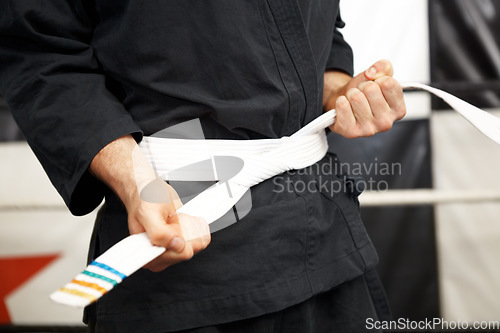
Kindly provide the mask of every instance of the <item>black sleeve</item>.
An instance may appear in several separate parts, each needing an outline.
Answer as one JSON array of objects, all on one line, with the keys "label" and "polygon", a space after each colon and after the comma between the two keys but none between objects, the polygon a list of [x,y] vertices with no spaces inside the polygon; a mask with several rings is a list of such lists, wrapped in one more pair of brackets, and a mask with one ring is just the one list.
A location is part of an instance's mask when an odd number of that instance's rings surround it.
[{"label": "black sleeve", "polygon": [[87,169],[92,159],[102,147],[121,136],[132,133],[137,140],[141,139],[142,133],[122,104],[106,88],[105,77],[90,45],[95,17],[84,5],[93,1],[69,0],[0,0],[0,88],[13,115],[34,152],[54,185],[73,214],[82,215],[91,212],[103,199],[103,185],[90,175]]},{"label": "black sleeve", "polygon": [[342,20],[339,12],[336,18],[335,27],[332,44],[329,56],[327,62],[325,70],[339,70],[353,76],[353,53],[351,48],[348,43],[344,40],[343,36],[338,29],[344,28],[345,24]]}]

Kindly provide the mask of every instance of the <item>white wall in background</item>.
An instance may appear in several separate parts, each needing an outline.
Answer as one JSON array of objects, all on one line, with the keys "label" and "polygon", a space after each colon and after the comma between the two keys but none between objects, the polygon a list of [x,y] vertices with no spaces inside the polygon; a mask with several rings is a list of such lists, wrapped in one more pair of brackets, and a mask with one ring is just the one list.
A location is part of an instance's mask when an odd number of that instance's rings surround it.
[{"label": "white wall in background", "polygon": [[[459,320],[472,322],[477,320],[498,321],[500,312],[500,202],[486,202],[482,203],[469,203],[441,204],[436,206],[436,221],[441,297],[442,314],[450,320]],[[445,112],[441,111],[433,114],[432,123],[434,175],[435,189],[448,191],[473,190],[500,190],[500,146],[484,136],[459,115],[453,111]],[[500,111],[495,111],[495,115],[500,118]]]},{"label": "white wall in background", "polygon": [[[436,206],[436,220],[442,315],[448,320],[474,321],[479,320],[498,320],[500,311],[500,241],[500,202],[475,204],[444,204]],[[363,71],[377,59],[386,58],[392,61],[395,68],[395,76],[400,82],[415,81],[426,83],[430,82],[430,66],[427,0],[341,0],[341,12],[346,25],[342,32],[353,48],[356,72]],[[436,190],[500,189],[500,147],[482,135],[458,114],[451,112],[435,113],[431,119],[434,181]],[[425,94],[405,94],[409,117],[428,117],[430,113],[430,98]],[[500,112],[495,113],[500,117]]]},{"label": "white wall in background", "polygon": [[[0,301],[5,303],[12,323],[19,325],[43,325],[62,324],[77,325],[82,323],[82,310],[67,307],[56,304],[49,299],[49,294],[61,287],[86,267],[87,250],[96,213],[81,217],[73,217],[65,207],[62,200],[50,183],[41,166],[26,143],[0,144],[0,267],[2,260],[20,260],[47,255],[57,255],[58,257],[33,275],[17,288],[13,290]],[[3,279],[11,272],[2,271],[0,275],[0,284],[5,284]]]},{"label": "white wall in background", "polygon": [[[393,64],[395,71],[395,77],[401,82],[417,82],[428,83],[430,79],[430,71],[428,25],[427,0],[341,0],[341,15],[347,26],[342,30],[345,38],[353,48],[354,54],[354,65],[356,74],[363,71],[376,61],[380,59],[389,59]],[[405,94],[408,113],[405,119],[428,117],[430,113],[430,97],[425,93]]]}]

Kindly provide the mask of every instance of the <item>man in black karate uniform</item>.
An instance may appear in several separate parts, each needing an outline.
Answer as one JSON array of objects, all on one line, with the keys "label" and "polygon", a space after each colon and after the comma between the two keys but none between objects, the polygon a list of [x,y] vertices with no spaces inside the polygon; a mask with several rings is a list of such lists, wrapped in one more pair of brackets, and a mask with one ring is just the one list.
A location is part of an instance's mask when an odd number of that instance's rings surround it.
[{"label": "man in black karate uniform", "polygon": [[[199,118],[207,139],[248,139],[277,138],[292,134],[328,109],[337,108],[338,117],[331,130],[347,137],[369,136],[388,129],[406,113],[401,88],[392,77],[392,64],[383,60],[352,79],[352,52],[337,29],[342,27],[337,0],[215,0],[211,1],[65,0],[7,0],[0,2],[0,88],[23,133],[71,212],[78,216],[89,213],[105,198],[106,204],[96,223],[96,236],[90,248],[92,259],[131,233],[146,231],[154,244],[168,248],[165,254],[127,279],[86,311],[86,320],[95,332],[169,332],[193,329],[197,332],[356,332],[364,329],[366,318],[384,318],[383,294],[376,285],[372,271],[378,259],[359,217],[355,191],[277,191],[272,178],[252,188],[252,211],[242,220],[212,235],[212,242],[184,242],[178,224],[170,221],[171,206],[141,201],[134,179],[131,153],[143,137],[186,120]],[[343,180],[337,175],[323,175],[314,172],[281,174],[288,182],[315,182],[319,176],[332,182]],[[318,164],[337,163],[331,153]]]}]

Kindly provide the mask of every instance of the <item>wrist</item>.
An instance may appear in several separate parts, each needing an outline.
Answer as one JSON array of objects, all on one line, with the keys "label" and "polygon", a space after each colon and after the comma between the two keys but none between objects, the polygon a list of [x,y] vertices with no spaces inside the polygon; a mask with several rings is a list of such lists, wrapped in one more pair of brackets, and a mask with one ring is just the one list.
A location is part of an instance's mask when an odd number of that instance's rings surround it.
[{"label": "wrist", "polygon": [[142,189],[156,177],[154,171],[147,161],[144,155],[133,138],[129,135],[117,139],[107,145],[94,157],[89,168],[90,173],[105,184],[116,193],[123,203],[128,211],[135,209],[140,204],[141,198],[140,194]]},{"label": "wrist", "polygon": [[345,89],[347,85],[352,79],[352,77],[346,73],[334,70],[329,70],[324,73],[323,103],[323,108],[326,110],[332,109],[331,104],[335,105],[335,102],[337,98],[345,93]]}]

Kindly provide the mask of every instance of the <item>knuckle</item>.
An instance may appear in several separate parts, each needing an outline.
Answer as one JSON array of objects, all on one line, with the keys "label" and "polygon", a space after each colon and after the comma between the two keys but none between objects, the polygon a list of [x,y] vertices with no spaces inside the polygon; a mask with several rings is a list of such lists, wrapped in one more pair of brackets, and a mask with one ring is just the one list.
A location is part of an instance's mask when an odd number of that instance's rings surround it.
[{"label": "knuckle", "polygon": [[180,259],[183,260],[189,260],[194,256],[194,252],[191,246],[186,246],[186,247],[182,253],[180,255]]},{"label": "knuckle", "polygon": [[390,130],[393,126],[393,121],[389,120],[391,119],[384,118],[378,122],[378,129],[383,132]]},{"label": "knuckle", "polygon": [[194,244],[194,252],[196,253],[203,250],[207,248],[211,241],[211,238],[210,233],[209,235],[198,238]]},{"label": "knuckle", "polygon": [[161,243],[162,237],[163,239],[162,235],[156,232],[152,233],[151,233],[147,236],[149,236],[151,242],[156,245],[157,243],[158,245],[160,241]]},{"label": "knuckle", "polygon": [[341,96],[337,98],[335,102],[335,107],[339,112],[339,109],[347,109],[349,105],[349,103],[346,97],[347,96]]},{"label": "knuckle", "polygon": [[159,232],[155,232],[149,235],[149,237],[151,242],[156,245],[162,245],[167,244],[168,238],[164,233]]},{"label": "knuckle", "polygon": [[149,234],[150,240],[153,244],[161,246],[168,248],[172,239],[176,236],[176,232],[171,228],[165,228],[161,227],[163,228],[157,228],[154,230]]},{"label": "knuckle", "polygon": [[364,95],[359,89],[355,88],[352,89],[347,92],[347,96],[350,101],[351,102],[356,104],[357,103],[361,102],[364,97]]},{"label": "knuckle", "polygon": [[391,61],[387,59],[382,59],[378,61],[384,66],[387,67],[392,66]]},{"label": "knuckle", "polygon": [[378,83],[382,90],[392,90],[397,89],[399,84],[398,84],[396,80],[391,77],[384,77],[383,79],[382,77]]},{"label": "knuckle", "polygon": [[356,128],[352,127],[351,128],[345,129],[343,133],[340,134],[348,139],[354,139],[358,138],[362,136],[362,131],[360,128]]},{"label": "knuckle", "polygon": [[206,249],[210,243],[211,242],[211,238],[210,235],[207,237],[203,237],[200,243],[201,244],[201,248],[200,250]]},{"label": "knuckle", "polygon": [[369,95],[375,94],[378,92],[378,88],[379,89],[377,84],[373,82],[366,82],[361,88],[360,90],[366,94],[371,94]]},{"label": "knuckle", "polygon": [[360,136],[365,137],[370,137],[378,133],[378,132],[374,126],[365,126],[362,131],[362,132]]},{"label": "knuckle", "polygon": [[397,114],[399,117],[399,119],[403,118],[407,113],[407,110],[405,105],[404,104],[398,109]]}]

